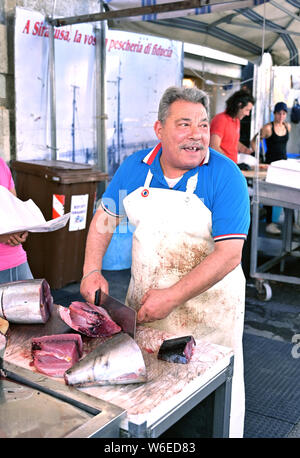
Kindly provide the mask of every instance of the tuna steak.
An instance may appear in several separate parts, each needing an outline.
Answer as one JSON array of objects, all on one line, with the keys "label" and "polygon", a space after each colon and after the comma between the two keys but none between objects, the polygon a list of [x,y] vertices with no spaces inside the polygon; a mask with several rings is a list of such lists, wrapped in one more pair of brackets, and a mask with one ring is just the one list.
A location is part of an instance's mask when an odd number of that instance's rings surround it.
[{"label": "tuna steak", "polygon": [[49,376],[58,377],[63,377],[66,370],[73,366],[79,359],[82,355],[83,346],[81,336],[78,334],[57,334],[59,335],[54,335],[38,337],[32,339],[32,348],[31,348],[33,360],[33,364],[38,371]]},{"label": "tuna steak", "polygon": [[195,341],[193,336],[183,336],[181,337],[168,339],[163,342],[159,349],[158,355],[158,359],[164,360],[170,362],[176,363],[187,364],[190,360],[193,353],[193,346],[196,345]]},{"label": "tuna steak", "polygon": [[25,324],[36,323],[46,323],[52,313],[53,305],[53,299],[51,293],[50,287],[45,279],[34,279],[32,280],[28,280],[5,283],[0,285],[0,316],[12,323],[21,323]]},{"label": "tuna steak", "polygon": [[59,311],[61,319],[69,326],[73,329],[90,337],[104,337],[113,335],[121,331],[121,329],[110,317],[106,310],[101,307],[85,302],[80,302],[76,301],[71,303],[69,307],[67,308],[60,306]]},{"label": "tuna steak", "polygon": [[65,372],[64,378],[67,385],[86,386],[136,383],[146,381],[146,369],[143,357],[140,349],[134,340],[127,334],[123,333],[119,333],[99,345],[85,357],[71,368]]}]

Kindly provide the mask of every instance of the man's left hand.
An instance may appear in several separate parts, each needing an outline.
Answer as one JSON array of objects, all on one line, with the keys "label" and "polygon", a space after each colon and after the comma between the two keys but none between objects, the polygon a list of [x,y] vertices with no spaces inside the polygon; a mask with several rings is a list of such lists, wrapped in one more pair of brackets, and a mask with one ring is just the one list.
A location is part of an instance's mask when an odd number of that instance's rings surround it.
[{"label": "man's left hand", "polygon": [[137,315],[137,321],[140,323],[150,322],[162,319],[168,316],[177,305],[176,301],[169,288],[163,289],[152,289],[145,293],[141,301],[142,305]]}]

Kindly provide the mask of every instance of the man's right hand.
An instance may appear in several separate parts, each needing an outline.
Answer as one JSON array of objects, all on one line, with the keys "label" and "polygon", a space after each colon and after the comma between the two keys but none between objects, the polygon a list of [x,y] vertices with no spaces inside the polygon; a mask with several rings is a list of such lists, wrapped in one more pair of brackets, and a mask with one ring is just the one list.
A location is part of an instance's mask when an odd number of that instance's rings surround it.
[{"label": "man's right hand", "polygon": [[107,294],[109,293],[109,286],[107,281],[99,271],[95,271],[81,280],[80,291],[81,294],[88,303],[95,304],[95,294],[98,289],[102,291]]}]

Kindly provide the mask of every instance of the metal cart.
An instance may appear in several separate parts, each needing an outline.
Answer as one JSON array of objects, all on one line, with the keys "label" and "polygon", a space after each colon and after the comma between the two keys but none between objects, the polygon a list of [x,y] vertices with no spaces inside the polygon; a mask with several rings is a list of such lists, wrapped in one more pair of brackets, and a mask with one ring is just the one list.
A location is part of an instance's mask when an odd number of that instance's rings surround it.
[{"label": "metal cart", "polygon": [[[250,276],[256,279],[256,286],[259,297],[263,300],[269,300],[272,296],[272,290],[268,280],[271,280],[294,284],[300,284],[300,278],[298,277],[284,274],[285,260],[291,256],[299,257],[300,253],[299,249],[300,243],[292,240],[293,211],[300,208],[300,189],[293,188],[267,182],[258,179],[254,184],[253,190],[252,209],[252,232],[250,266]],[[257,257],[259,245],[259,204],[283,207],[285,215],[284,219],[281,244],[281,253],[259,266],[258,267]],[[269,273],[269,270],[274,266],[280,263],[280,274]]]}]

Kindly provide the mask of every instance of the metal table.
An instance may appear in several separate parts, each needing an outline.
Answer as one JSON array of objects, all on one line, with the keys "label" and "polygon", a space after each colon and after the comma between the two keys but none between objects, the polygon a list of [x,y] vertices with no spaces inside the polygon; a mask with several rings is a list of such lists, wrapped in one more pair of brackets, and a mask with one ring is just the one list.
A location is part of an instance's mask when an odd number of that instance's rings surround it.
[{"label": "metal table", "polygon": [[2,438],[82,438],[97,437],[104,438],[119,437],[121,419],[126,415],[125,411],[117,406],[102,400],[94,398],[76,389],[65,385],[41,374],[36,373],[3,360],[0,367],[0,429]]},{"label": "metal table", "polygon": [[[293,188],[271,183],[264,181],[258,180],[254,182],[253,191],[252,233],[250,267],[250,276],[257,279],[257,288],[263,299],[268,300],[272,296],[270,286],[266,280],[272,280],[294,284],[300,284],[300,278],[298,277],[284,274],[284,267],[286,258],[290,256],[300,257],[300,252],[299,250],[300,244],[292,240],[293,211],[300,208],[300,189]],[[283,207],[285,215],[282,234],[281,252],[279,256],[275,256],[265,263],[259,266],[257,264],[257,258],[259,242],[259,204]],[[275,274],[268,272],[270,269],[280,262],[280,272],[283,274]]]}]

